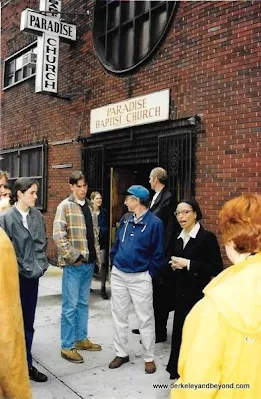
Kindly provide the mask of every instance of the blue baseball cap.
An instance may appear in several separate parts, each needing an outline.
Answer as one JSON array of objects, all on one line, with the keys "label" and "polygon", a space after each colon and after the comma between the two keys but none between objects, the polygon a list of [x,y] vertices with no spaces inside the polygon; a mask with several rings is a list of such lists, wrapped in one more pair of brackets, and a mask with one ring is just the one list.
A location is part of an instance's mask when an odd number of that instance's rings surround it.
[{"label": "blue baseball cap", "polygon": [[132,195],[140,199],[141,200],[145,201],[145,202],[149,200],[150,194],[148,190],[144,187],[140,185],[131,185],[127,190],[126,196],[127,195]]}]

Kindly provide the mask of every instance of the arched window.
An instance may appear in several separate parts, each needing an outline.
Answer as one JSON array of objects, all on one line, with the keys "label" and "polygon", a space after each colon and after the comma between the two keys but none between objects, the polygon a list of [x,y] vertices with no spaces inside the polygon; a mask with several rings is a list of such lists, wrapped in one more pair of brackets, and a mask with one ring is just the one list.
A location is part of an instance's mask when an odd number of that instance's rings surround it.
[{"label": "arched window", "polygon": [[127,72],[146,60],[158,46],[166,31],[173,15],[176,10],[178,5],[178,1],[133,1],[119,0],[105,1],[97,0],[95,6],[94,17],[93,34],[96,52],[99,59],[105,68],[112,72],[117,73]]}]

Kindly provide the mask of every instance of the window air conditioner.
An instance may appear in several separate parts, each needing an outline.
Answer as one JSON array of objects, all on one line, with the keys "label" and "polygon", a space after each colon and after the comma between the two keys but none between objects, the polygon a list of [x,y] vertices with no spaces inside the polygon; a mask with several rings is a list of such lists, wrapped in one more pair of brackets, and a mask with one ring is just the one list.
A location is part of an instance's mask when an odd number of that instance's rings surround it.
[{"label": "window air conditioner", "polygon": [[36,54],[31,52],[28,53],[23,56],[23,66],[30,67],[35,67],[36,65]]}]

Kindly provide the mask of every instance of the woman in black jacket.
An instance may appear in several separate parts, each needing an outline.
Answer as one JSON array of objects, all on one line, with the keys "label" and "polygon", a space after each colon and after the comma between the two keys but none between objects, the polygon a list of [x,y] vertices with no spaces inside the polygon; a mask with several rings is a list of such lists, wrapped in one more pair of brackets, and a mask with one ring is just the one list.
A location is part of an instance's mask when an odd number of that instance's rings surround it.
[{"label": "woman in black jacket", "polygon": [[171,379],[178,378],[177,366],[181,341],[183,324],[187,315],[195,304],[203,297],[202,291],[209,282],[212,276],[216,276],[223,268],[222,260],[219,246],[216,236],[211,232],[204,229],[198,222],[202,217],[202,214],[199,205],[195,199],[183,200],[178,203],[175,214],[182,230],[174,241],[169,262],[173,271],[175,278],[175,312],[174,316],[171,348],[171,352],[167,368]]}]

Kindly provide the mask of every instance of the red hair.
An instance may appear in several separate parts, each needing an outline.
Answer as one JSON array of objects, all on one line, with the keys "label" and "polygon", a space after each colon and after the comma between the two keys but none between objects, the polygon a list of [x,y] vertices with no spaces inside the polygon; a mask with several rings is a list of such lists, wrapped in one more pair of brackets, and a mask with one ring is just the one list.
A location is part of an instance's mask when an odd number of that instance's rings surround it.
[{"label": "red hair", "polygon": [[223,242],[226,244],[233,241],[237,252],[241,253],[252,252],[256,252],[261,250],[261,195],[247,193],[226,202],[219,213],[219,221]]}]

